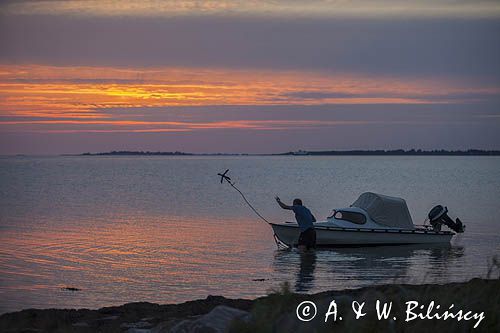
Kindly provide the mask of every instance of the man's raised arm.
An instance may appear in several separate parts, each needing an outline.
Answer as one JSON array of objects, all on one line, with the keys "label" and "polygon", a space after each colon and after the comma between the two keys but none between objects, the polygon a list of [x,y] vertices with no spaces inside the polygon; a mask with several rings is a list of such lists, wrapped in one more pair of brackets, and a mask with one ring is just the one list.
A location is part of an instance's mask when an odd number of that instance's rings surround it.
[{"label": "man's raised arm", "polygon": [[292,207],[287,205],[280,201],[282,200],[277,196],[276,195],[275,199],[281,208],[288,210],[292,210]]}]

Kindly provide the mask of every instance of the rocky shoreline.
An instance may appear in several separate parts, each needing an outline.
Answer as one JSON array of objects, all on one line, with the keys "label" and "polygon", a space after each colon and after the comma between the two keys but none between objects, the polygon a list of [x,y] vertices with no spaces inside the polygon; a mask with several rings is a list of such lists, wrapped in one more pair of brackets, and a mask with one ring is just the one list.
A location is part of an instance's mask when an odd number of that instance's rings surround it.
[{"label": "rocky shoreline", "polygon": [[[431,329],[446,332],[474,331],[483,332],[500,331],[500,279],[473,279],[467,282],[460,283],[412,285],[396,284],[368,287],[351,290],[323,292],[311,295],[291,293],[285,283],[281,290],[264,297],[253,300],[239,299],[228,299],[221,296],[210,296],[205,299],[176,304],[160,305],[146,302],[132,303],[114,307],[107,307],[96,310],[80,309],[31,309],[0,315],[0,332],[124,332],[137,333],[155,332],[277,332],[342,331],[355,332],[364,330],[373,331],[419,331]],[[406,323],[403,316],[408,300],[428,305],[433,301],[442,304],[447,310],[450,304],[454,304],[453,310],[474,313],[484,313],[484,317],[474,330],[476,319],[439,319],[419,318]],[[319,313],[313,320],[304,322],[297,319],[296,310],[298,305],[305,300],[315,302]],[[392,313],[398,314],[398,320],[378,320],[374,306],[377,300],[384,302],[392,302]],[[352,301],[365,302],[366,315],[356,321],[352,308]],[[333,321],[333,316],[325,323],[325,315],[334,299],[342,320]]]}]

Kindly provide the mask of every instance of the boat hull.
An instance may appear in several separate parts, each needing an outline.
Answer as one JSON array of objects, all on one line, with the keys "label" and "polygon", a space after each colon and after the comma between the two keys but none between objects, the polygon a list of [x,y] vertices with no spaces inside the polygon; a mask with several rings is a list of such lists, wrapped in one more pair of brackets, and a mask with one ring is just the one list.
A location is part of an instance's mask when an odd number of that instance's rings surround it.
[{"label": "boat hull", "polygon": [[[316,242],[318,246],[363,246],[386,245],[415,244],[449,243],[454,234],[447,231],[435,232],[435,231],[419,229],[411,230],[383,229],[376,229],[324,227],[316,227]],[[275,233],[279,240],[288,245],[297,245],[300,231],[297,225],[291,224],[278,224],[270,223]]]}]

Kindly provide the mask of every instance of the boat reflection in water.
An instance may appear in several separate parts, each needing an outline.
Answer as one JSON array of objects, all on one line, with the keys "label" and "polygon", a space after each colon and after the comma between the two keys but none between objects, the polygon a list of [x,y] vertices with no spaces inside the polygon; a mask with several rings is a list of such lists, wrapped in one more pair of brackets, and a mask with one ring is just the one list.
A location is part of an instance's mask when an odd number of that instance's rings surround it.
[{"label": "boat reflection in water", "polygon": [[410,283],[414,284],[442,282],[453,275],[451,271],[461,269],[457,259],[464,255],[464,248],[445,244],[435,245],[409,245],[324,249],[302,252],[295,249],[288,251],[277,251],[274,258],[273,266],[277,280],[284,281],[295,280],[294,291],[302,293],[367,286],[375,284],[402,283]]}]

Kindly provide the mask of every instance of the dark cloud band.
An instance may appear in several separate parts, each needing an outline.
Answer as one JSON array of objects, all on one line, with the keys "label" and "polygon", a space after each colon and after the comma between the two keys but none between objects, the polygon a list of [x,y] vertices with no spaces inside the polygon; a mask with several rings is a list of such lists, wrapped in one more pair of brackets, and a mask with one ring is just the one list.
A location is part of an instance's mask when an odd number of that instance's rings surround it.
[{"label": "dark cloud band", "polygon": [[456,77],[500,83],[500,21],[495,19],[349,19],[345,18],[317,19],[202,17],[153,18],[115,17],[111,18],[22,15],[18,16],[4,16],[0,18],[0,61],[4,63],[37,63],[59,65],[121,66],[170,66],[317,70],[335,72],[354,72],[390,75]]}]

